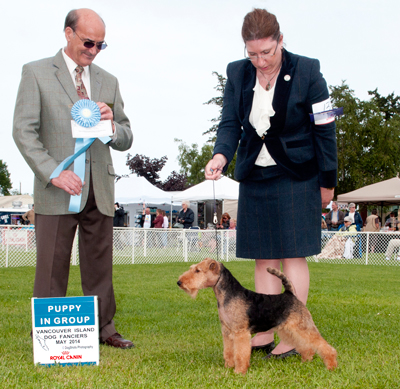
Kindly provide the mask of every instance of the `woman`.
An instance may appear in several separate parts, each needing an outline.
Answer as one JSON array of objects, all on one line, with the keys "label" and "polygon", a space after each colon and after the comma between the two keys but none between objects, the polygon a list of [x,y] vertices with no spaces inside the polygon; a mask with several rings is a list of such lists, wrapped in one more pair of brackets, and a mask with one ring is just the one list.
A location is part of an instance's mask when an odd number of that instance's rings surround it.
[{"label": "woman", "polygon": [[187,229],[191,227],[194,221],[194,212],[189,208],[190,206],[190,202],[186,200],[185,200],[183,201],[182,202],[182,208],[178,215],[177,222],[183,224],[183,228]]},{"label": "woman", "polygon": [[[346,242],[349,240],[349,236],[339,233],[335,233],[327,243],[321,253],[313,257],[318,260],[321,259],[334,259],[343,258],[345,251]],[[344,220],[344,224],[339,230],[339,232],[357,232],[356,224],[355,224],[350,216],[346,216]],[[351,247],[354,248],[354,241]],[[355,238],[351,237],[350,239]]]},{"label": "woman", "polygon": [[[326,207],[333,197],[337,173],[337,159],[334,117],[326,119],[316,116],[313,123],[310,118],[310,113],[318,113],[331,109],[327,85],[319,70],[319,61],[296,55],[285,50],[279,24],[274,15],[262,9],[255,9],[245,16],[242,32],[247,58],[228,64],[222,116],[218,131],[213,158],[206,166],[205,175],[207,179],[218,179],[227,168],[238,147],[235,176],[240,183],[238,208],[237,257],[255,258],[255,283],[257,293],[280,294],[282,286],[281,281],[264,270],[269,266],[279,269],[281,264],[284,272],[294,285],[298,298],[306,305],[309,287],[309,273],[305,257],[321,252],[321,230],[320,225],[321,207]],[[280,342],[275,348],[273,331],[257,334],[252,340],[253,349],[273,350],[267,357],[284,358],[297,353],[291,345]]]},{"label": "woman", "polygon": [[372,252],[373,254],[376,245],[378,236],[376,233],[380,231],[379,217],[377,215],[377,209],[373,209],[371,215],[367,217],[366,222],[366,224],[364,230],[366,232],[372,232],[372,234],[369,234],[369,246],[370,252]]},{"label": "woman", "polygon": [[228,213],[224,213],[223,215],[222,213],[221,219],[219,224],[217,224],[217,229],[229,229],[230,225],[230,219],[231,219],[229,214]]},{"label": "woman", "polygon": [[361,231],[363,226],[363,221],[361,215],[356,211],[356,207],[355,203],[350,203],[349,206],[349,211],[344,215],[346,216],[350,216],[353,220],[357,227],[357,231]]},{"label": "woman", "polygon": [[156,218],[154,220],[153,225],[154,223],[154,228],[162,228],[164,221],[163,214],[162,216],[162,211],[161,209],[157,209],[156,212]]},{"label": "woman", "polygon": [[[162,213],[163,217],[163,226],[162,224],[163,229],[168,229],[169,225],[169,221],[167,215],[166,217],[166,213],[163,209]],[[168,234],[167,232],[163,232],[162,235],[162,241],[164,249],[167,245],[168,241]]]}]

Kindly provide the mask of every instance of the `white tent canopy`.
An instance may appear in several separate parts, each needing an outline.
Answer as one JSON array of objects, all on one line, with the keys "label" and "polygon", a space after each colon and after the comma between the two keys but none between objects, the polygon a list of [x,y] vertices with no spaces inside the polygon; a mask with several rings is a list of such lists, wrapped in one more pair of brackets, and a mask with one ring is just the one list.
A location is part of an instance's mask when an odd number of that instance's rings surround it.
[{"label": "white tent canopy", "polygon": [[178,194],[173,196],[173,200],[176,201],[188,200],[191,201],[199,201],[214,200],[214,190],[215,192],[215,200],[237,200],[239,196],[239,183],[225,176],[220,179],[216,181],[206,180],[203,182],[183,191]]},{"label": "white tent canopy", "polygon": [[137,203],[166,204],[171,204],[171,193],[162,190],[153,185],[145,178],[132,175],[128,177],[123,177],[116,182],[115,187],[115,201],[124,204]]}]

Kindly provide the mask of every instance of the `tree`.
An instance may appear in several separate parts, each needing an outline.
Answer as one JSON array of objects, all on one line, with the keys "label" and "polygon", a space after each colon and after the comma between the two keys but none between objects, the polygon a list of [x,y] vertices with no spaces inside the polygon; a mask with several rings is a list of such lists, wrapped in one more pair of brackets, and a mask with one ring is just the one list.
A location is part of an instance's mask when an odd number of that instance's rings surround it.
[{"label": "tree", "polygon": [[[175,139],[175,142],[179,143],[178,150],[179,150],[178,161],[181,168],[179,172],[187,177],[187,183],[191,186],[203,182],[205,178],[204,173],[206,165],[213,155],[213,145],[205,143],[199,152],[199,145],[195,143],[189,146],[180,139]],[[224,175],[234,179],[234,169],[236,161],[236,154]]]},{"label": "tree", "polygon": [[377,90],[368,93],[373,97],[367,101],[362,101],[354,96],[354,92],[343,81],[341,86],[330,86],[333,106],[344,107],[344,115],[336,119],[336,127],[338,151],[338,186],[336,194],[345,193],[370,184],[394,177],[399,170],[400,166],[399,140],[400,132],[399,102],[400,98],[392,94],[387,97],[380,96]]},{"label": "tree", "polygon": [[3,195],[10,195],[10,189],[12,188],[12,184],[10,178],[10,174],[8,170],[7,164],[4,162],[3,164],[3,160],[0,160],[0,193]]},{"label": "tree", "polygon": [[218,80],[218,83],[216,87],[214,87],[220,94],[219,96],[211,98],[210,100],[204,103],[205,104],[210,105],[214,104],[220,107],[218,119],[217,117],[210,120],[215,124],[202,134],[203,135],[211,134],[207,142],[214,143],[216,139],[216,135],[219,123],[222,117],[223,99],[225,88],[226,82],[226,78],[217,72],[213,70],[212,74],[216,76]]},{"label": "tree", "polygon": [[155,158],[151,159],[146,156],[137,154],[133,157],[128,153],[126,165],[128,166],[132,173],[135,173],[139,176],[145,177],[150,183],[159,187],[162,185],[160,179],[159,173],[165,165],[168,159],[167,156],[164,156],[159,159]]},{"label": "tree", "polygon": [[172,171],[172,172],[164,182],[161,189],[165,191],[180,191],[184,190],[188,188],[187,178],[184,174],[180,174],[175,171]]},{"label": "tree", "polygon": [[[133,157],[128,153],[126,164],[132,172],[139,176],[144,177],[152,184],[161,189],[167,191],[181,191],[188,188],[187,178],[184,174],[180,174],[175,171],[173,171],[165,181],[161,183],[159,173],[165,165],[168,159],[165,155],[159,159],[155,158],[151,159],[146,156],[137,154]],[[127,177],[127,175],[120,176],[116,174],[116,182],[123,177]]]}]

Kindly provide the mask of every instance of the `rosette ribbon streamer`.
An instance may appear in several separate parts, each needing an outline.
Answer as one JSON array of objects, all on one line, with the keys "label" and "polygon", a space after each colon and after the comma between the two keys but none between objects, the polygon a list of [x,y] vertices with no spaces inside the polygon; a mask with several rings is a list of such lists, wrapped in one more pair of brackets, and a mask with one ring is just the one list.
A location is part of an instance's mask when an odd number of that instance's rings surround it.
[{"label": "rosette ribbon streamer", "polygon": [[[50,177],[50,180],[59,176],[61,172],[69,167],[74,161],[74,172],[80,179],[83,184],[85,177],[85,163],[86,151],[97,138],[105,144],[109,142],[111,138],[107,136],[106,137],[96,138],[77,138],[75,142],[75,147],[74,154],[68,157],[62,162],[58,166],[53,172]],[[100,110],[95,102],[88,100],[79,100],[72,108],[71,113],[73,118],[80,126],[88,128],[97,125],[100,120]],[[69,207],[69,211],[79,213],[80,209],[82,193],[81,195],[71,195]]]}]

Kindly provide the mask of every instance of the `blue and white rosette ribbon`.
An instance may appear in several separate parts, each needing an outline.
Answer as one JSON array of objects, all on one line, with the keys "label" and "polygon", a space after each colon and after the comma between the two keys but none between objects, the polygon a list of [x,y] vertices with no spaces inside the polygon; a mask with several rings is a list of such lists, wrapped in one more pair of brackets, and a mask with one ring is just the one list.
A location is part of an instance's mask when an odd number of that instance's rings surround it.
[{"label": "blue and white rosette ribbon", "polygon": [[309,113],[311,122],[328,121],[330,118],[343,115],[343,107],[339,107],[341,108],[337,108],[321,112],[310,114]]},{"label": "blue and white rosette ribbon", "polygon": [[88,128],[96,126],[99,122],[101,117],[100,109],[96,103],[90,100],[83,99],[75,103],[71,110],[72,117],[77,124],[83,127]]},{"label": "blue and white rosette ribbon", "polygon": [[[50,177],[50,180],[59,176],[62,171],[66,169],[74,162],[74,172],[80,179],[83,184],[85,177],[85,152],[97,138],[76,138],[74,154],[68,157],[62,162],[59,165],[53,172]],[[71,110],[72,117],[76,123],[83,127],[88,128],[96,126],[99,122],[101,117],[100,109],[96,103],[90,100],[82,99],[75,103]],[[78,195],[71,195],[69,207],[69,211],[79,213],[81,204],[81,200],[82,194]],[[106,137],[98,138],[105,144],[109,142],[111,138],[107,136]]]}]

